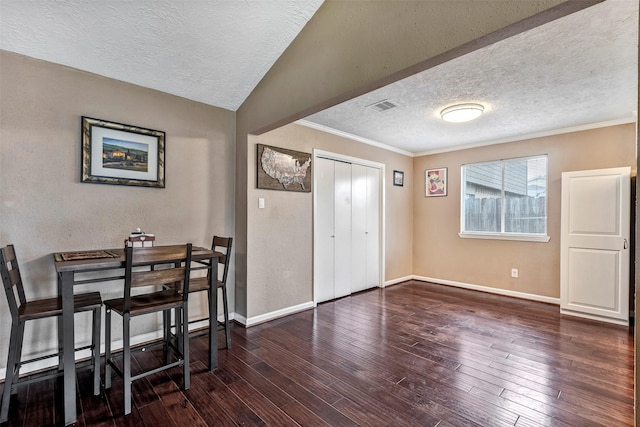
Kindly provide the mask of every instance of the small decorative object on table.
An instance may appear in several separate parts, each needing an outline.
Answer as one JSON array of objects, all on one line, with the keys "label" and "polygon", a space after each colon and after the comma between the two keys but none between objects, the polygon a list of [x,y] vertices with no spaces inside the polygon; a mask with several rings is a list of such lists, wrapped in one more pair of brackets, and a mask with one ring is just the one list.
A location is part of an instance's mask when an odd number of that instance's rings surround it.
[{"label": "small decorative object on table", "polygon": [[133,232],[129,236],[125,241],[125,247],[152,247],[154,243],[155,239],[155,235],[153,234],[144,233],[139,227]]}]

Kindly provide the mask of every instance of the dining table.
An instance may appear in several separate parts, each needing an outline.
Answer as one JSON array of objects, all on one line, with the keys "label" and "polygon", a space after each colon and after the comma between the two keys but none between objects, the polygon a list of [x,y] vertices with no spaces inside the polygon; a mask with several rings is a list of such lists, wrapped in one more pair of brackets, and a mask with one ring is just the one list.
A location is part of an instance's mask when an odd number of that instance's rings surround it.
[{"label": "dining table", "polygon": [[[62,314],[58,321],[58,330],[61,343],[62,359],[60,364],[63,369],[64,412],[65,425],[75,424],[77,418],[76,397],[76,372],[75,349],[74,316],[74,287],[81,284],[105,282],[124,279],[125,252],[124,248],[70,251],[52,253],[58,280],[58,293],[62,301]],[[209,345],[209,354],[208,367],[211,371],[217,368],[218,358],[217,333],[218,329],[217,310],[217,292],[218,260],[223,254],[207,248],[194,246],[192,252],[193,270],[208,269],[209,287],[209,325],[208,329]],[[82,274],[82,273],[102,272],[98,274]]]}]

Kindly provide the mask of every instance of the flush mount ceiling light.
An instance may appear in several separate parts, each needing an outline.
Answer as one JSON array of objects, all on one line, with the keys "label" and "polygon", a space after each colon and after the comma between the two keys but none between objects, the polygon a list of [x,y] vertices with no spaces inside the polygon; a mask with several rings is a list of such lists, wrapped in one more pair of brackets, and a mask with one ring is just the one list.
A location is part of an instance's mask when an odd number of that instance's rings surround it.
[{"label": "flush mount ceiling light", "polygon": [[476,119],[483,113],[484,109],[482,105],[474,103],[467,103],[463,104],[459,104],[448,107],[442,110],[440,113],[442,119],[448,122],[458,123],[470,121]]}]

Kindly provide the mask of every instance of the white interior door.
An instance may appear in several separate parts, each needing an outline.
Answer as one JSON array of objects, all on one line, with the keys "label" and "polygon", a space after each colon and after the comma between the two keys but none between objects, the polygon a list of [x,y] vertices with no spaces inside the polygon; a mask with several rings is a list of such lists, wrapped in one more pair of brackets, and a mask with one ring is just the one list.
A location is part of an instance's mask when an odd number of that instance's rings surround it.
[{"label": "white interior door", "polygon": [[334,280],[335,263],[334,252],[335,236],[334,221],[335,183],[334,161],[318,157],[314,163],[316,210],[316,215],[314,221],[314,291],[316,301],[320,302],[335,299]]},{"label": "white interior door", "polygon": [[591,318],[628,325],[629,313],[630,172],[630,167],[586,171],[568,172],[562,174],[561,253],[561,312]]}]

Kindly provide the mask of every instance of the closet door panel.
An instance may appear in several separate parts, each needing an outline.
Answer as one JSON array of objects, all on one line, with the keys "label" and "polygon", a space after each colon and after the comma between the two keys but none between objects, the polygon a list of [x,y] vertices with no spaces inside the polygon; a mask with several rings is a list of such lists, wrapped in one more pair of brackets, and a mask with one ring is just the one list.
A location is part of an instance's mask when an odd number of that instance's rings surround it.
[{"label": "closet door panel", "polygon": [[335,163],[335,197],[334,201],[335,211],[335,239],[335,258],[335,299],[344,296],[351,294],[352,253],[351,244],[352,193],[351,176],[351,164],[337,161]]},{"label": "closet door panel", "polygon": [[380,272],[380,170],[372,167],[367,167],[366,170],[366,236],[366,270],[365,289],[379,286],[381,281]]},{"label": "closet door panel", "polygon": [[357,292],[368,288],[367,283],[367,192],[367,171],[368,167],[360,165],[352,164],[352,251],[352,275],[351,292]]},{"label": "closet door panel", "polygon": [[316,302],[328,301],[335,298],[334,281],[335,263],[334,213],[335,192],[334,161],[318,157],[314,166],[316,178],[316,217],[314,221],[315,233],[314,240],[314,288],[316,293],[315,298]]}]

